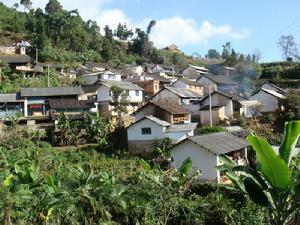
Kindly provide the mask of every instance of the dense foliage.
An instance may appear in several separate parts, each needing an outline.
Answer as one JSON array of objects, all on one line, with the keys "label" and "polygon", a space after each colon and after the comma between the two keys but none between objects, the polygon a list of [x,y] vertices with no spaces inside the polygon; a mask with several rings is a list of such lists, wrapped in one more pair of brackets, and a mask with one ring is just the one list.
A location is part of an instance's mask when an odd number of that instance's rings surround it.
[{"label": "dense foliage", "polygon": [[[249,196],[252,201],[259,205],[266,207],[269,213],[269,224],[282,225],[287,224],[291,221],[296,220],[296,217],[300,215],[299,191],[300,185],[299,154],[295,149],[295,145],[297,144],[300,134],[300,121],[287,122],[285,126],[284,135],[282,143],[277,154],[268,142],[264,139],[253,134],[248,136],[247,140],[256,152],[257,164],[254,168],[250,166],[239,165],[228,157],[224,155],[222,159],[225,164],[218,167],[220,168],[218,169],[226,171],[226,174],[230,180],[234,183],[236,188],[240,189],[244,193]],[[298,224],[296,221],[294,224]]]},{"label": "dense foliage", "polygon": [[14,126],[9,128],[6,133],[5,140],[0,142],[0,198],[0,221],[5,224],[116,224],[235,224],[260,224],[264,224],[265,212],[250,202],[237,191],[229,191],[221,186],[196,182],[196,177],[187,177],[188,171],[188,165],[183,166],[178,172],[172,169],[164,170],[157,168],[151,168],[148,163],[138,158],[132,158],[124,154],[118,154],[114,151],[97,147],[65,148],[53,148],[41,143],[40,147],[29,139],[20,128]]}]

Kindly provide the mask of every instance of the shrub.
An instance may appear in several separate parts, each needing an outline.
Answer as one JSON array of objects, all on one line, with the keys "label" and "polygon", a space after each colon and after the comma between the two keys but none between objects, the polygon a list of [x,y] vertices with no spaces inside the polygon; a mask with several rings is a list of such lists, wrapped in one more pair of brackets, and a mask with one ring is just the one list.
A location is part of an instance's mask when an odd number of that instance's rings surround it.
[{"label": "shrub", "polygon": [[197,128],[195,133],[198,135],[208,134],[210,133],[214,133],[224,131],[226,130],[222,127],[216,126],[211,127],[209,126],[202,126],[204,127]]}]

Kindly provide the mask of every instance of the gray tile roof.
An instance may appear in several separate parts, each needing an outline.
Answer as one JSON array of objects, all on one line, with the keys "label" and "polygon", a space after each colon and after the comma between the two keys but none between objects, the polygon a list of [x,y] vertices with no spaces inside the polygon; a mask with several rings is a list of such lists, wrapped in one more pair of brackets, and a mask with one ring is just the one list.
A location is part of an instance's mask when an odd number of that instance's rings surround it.
[{"label": "gray tile roof", "polygon": [[164,127],[170,126],[171,124],[165,121],[151,115],[146,116],[144,117],[147,118],[152,121]]},{"label": "gray tile roof", "polygon": [[196,98],[201,99],[203,96],[198,93],[188,89],[180,88],[176,88],[168,86],[166,86],[164,87],[177,95],[182,98]]},{"label": "gray tile roof", "polygon": [[144,90],[144,89],[130,82],[122,81],[105,80],[101,80],[100,82],[104,85],[110,88],[113,86],[117,86],[124,90]]},{"label": "gray tile roof", "polygon": [[174,132],[190,131],[196,129],[197,125],[197,123],[188,123],[186,124],[173,124],[168,127],[167,127],[166,131],[167,133]]},{"label": "gray tile roof", "polygon": [[0,94],[0,103],[12,102],[16,102],[23,101],[20,98],[20,94],[18,93],[9,93],[7,94]]},{"label": "gray tile roof", "polygon": [[26,55],[19,55],[15,54],[17,55],[0,55],[0,62],[9,63],[21,64],[25,64],[30,63],[30,57]]},{"label": "gray tile roof", "polygon": [[21,96],[24,97],[31,97],[50,96],[62,96],[75,95],[79,95],[83,93],[83,91],[81,87],[79,86],[75,87],[60,87],[34,88],[22,88],[21,91]]},{"label": "gray tile roof", "polygon": [[[228,98],[232,99],[234,101],[244,101],[247,99],[243,97],[232,93],[217,91],[215,91],[210,94],[212,95],[219,94]],[[208,98],[209,96],[210,95],[206,95],[201,101],[202,101]]]},{"label": "gray tile roof", "polygon": [[[196,86],[202,86],[200,84],[195,81],[194,81],[187,79],[183,78],[179,78],[178,81],[181,81],[185,83],[186,84]],[[176,80],[175,83],[177,82]]]},{"label": "gray tile roof", "polygon": [[206,74],[201,76],[196,80],[198,80],[203,76],[209,79],[215,83],[218,84],[232,84],[232,85],[236,84],[236,82],[232,80],[232,79],[228,77],[223,75],[218,75]]},{"label": "gray tile roof", "polygon": [[188,139],[192,141],[202,147],[218,155],[223,154],[225,154],[234,151],[239,150],[248,146],[249,146],[249,143],[245,140],[231,134],[227,132],[220,132],[216,133],[210,134],[205,135],[189,137]]}]

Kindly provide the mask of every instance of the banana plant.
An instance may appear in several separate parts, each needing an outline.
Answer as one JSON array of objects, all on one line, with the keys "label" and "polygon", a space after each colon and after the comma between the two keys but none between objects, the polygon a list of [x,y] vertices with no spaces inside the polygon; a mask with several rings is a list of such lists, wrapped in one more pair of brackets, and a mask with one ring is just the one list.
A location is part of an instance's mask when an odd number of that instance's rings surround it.
[{"label": "banana plant", "polygon": [[219,166],[218,169],[225,172],[228,178],[231,180],[235,187],[239,189],[247,195],[251,200],[257,204],[267,208],[269,213],[269,224],[276,225],[283,225],[289,223],[296,214],[300,212],[300,183],[299,158],[299,152],[297,152],[295,147],[298,141],[300,134],[300,121],[294,121],[285,123],[284,137],[278,153],[277,155],[274,150],[267,141],[253,134],[248,136],[247,140],[255,151],[257,160],[256,168],[245,166],[237,165],[235,161],[224,155],[220,157],[224,165]]}]

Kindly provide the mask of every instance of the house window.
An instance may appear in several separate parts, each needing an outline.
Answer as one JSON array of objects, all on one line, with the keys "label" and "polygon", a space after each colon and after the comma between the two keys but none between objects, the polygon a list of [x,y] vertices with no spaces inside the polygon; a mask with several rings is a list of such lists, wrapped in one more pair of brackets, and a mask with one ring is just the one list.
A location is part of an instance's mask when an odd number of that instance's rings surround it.
[{"label": "house window", "polygon": [[135,96],[139,96],[139,91],[137,90],[135,90]]},{"label": "house window", "polygon": [[151,135],[151,128],[149,127],[145,127],[147,128],[141,128],[142,134],[143,135]]}]

